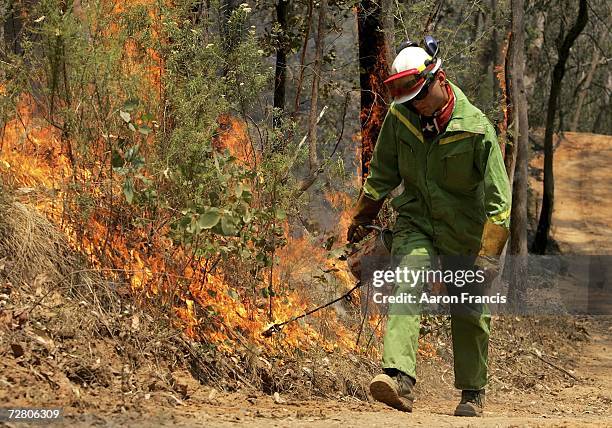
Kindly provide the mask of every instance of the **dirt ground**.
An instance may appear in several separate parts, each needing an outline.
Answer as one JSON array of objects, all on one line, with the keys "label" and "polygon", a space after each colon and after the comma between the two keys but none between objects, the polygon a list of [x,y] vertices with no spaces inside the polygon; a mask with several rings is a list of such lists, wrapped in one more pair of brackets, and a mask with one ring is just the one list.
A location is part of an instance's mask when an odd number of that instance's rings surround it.
[{"label": "dirt ground", "polygon": [[577,380],[572,386],[557,391],[537,390],[523,394],[507,394],[498,390],[487,396],[487,406],[484,418],[476,420],[451,416],[460,395],[449,388],[434,391],[430,394],[418,396],[413,414],[399,412],[377,403],[360,402],[353,399],[342,401],[326,400],[294,401],[280,397],[277,404],[272,397],[254,395],[250,397],[241,394],[212,396],[218,404],[180,405],[173,408],[156,409],[145,405],[135,414],[131,412],[103,416],[85,415],[67,418],[65,426],[131,426],[138,427],[161,426],[211,426],[226,427],[230,426],[275,427],[369,427],[388,426],[517,427],[521,426],[544,427],[577,427],[582,426],[607,427],[612,426],[612,363],[611,342],[612,324],[609,319],[604,322],[596,322],[590,342],[582,350],[583,357],[578,357],[574,375]]},{"label": "dirt ground", "polygon": [[[64,406],[65,418],[58,426],[105,426],[112,427],[189,426],[362,427],[395,426],[509,427],[528,426],[539,427],[612,426],[612,317],[494,319],[490,355],[490,381],[484,419],[458,418],[451,416],[460,394],[452,386],[452,360],[448,333],[428,336],[427,341],[435,356],[421,357],[414,413],[406,414],[371,401],[358,389],[367,386],[367,373],[360,371],[353,386],[343,388],[357,393],[342,393],[333,388],[310,394],[285,392],[265,394],[260,388],[243,383],[239,389],[203,386],[189,374],[168,366],[165,373],[156,372],[162,363],[153,364],[157,354],[146,342],[146,337],[133,332],[138,323],[142,334],[146,320],[128,311],[115,320],[102,320],[103,325],[90,327],[109,331],[105,337],[84,345],[74,330],[78,324],[59,326],[55,343],[39,329],[45,319],[58,320],[58,311],[50,307],[47,312],[28,319],[0,309],[0,337],[10,344],[10,350],[0,354],[0,407],[33,405]],[[552,235],[562,253],[609,254],[612,249],[612,228],[608,217],[612,210],[612,188],[607,167],[612,161],[612,137],[567,133],[558,146],[555,159],[556,203]],[[118,352],[124,354],[135,351],[120,349],[116,337],[133,334],[137,346],[151,362],[138,376],[157,380],[143,382],[143,387],[134,386],[137,373],[109,358]],[[538,179],[541,156],[536,155],[532,163],[532,189],[537,195],[542,184]],[[316,365],[321,379],[335,370],[334,361],[347,357],[330,355],[331,362]],[[0,297],[10,304],[12,295],[9,289],[1,289]],[[25,426],[21,423],[7,423],[6,426]],[[123,331],[118,323],[127,324]],[[87,311],[87,306],[75,299]]]},{"label": "dirt ground", "polygon": [[[609,166],[612,159],[612,138],[608,136],[585,133],[564,132],[563,137],[556,140],[553,167],[555,179],[555,203],[551,233],[561,252],[565,254],[612,254],[612,221],[609,216],[612,211],[612,179]],[[532,173],[530,186],[537,197],[532,198],[531,212],[538,212],[542,194],[543,164],[543,152],[538,152],[531,161]]]}]

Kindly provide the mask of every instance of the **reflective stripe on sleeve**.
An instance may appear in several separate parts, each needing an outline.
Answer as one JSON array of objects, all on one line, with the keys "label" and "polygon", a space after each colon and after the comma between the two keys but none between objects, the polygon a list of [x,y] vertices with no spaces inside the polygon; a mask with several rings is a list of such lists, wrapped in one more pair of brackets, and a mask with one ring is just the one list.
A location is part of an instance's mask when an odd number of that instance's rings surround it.
[{"label": "reflective stripe on sleeve", "polygon": [[506,221],[510,216],[511,211],[512,210],[508,209],[507,210],[493,216],[489,217],[488,216],[488,220],[496,224],[502,223]]},{"label": "reflective stripe on sleeve", "polygon": [[369,197],[374,200],[378,201],[382,198],[379,192],[370,185],[369,185],[369,184],[366,178],[366,181],[363,187],[364,193]]}]

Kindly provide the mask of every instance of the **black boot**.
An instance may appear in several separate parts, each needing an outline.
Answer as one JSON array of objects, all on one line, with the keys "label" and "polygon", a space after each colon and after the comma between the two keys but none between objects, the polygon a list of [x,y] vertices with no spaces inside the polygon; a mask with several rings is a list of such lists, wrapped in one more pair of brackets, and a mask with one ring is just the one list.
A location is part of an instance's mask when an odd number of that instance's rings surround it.
[{"label": "black boot", "polygon": [[460,402],[455,410],[454,415],[459,416],[482,417],[485,400],[485,390],[483,389],[481,390],[463,390]]},{"label": "black boot", "polygon": [[408,412],[412,412],[412,407],[414,399],[413,390],[416,381],[411,377],[397,370],[386,370],[385,374],[378,375],[370,382],[370,392],[374,399],[398,410]]}]

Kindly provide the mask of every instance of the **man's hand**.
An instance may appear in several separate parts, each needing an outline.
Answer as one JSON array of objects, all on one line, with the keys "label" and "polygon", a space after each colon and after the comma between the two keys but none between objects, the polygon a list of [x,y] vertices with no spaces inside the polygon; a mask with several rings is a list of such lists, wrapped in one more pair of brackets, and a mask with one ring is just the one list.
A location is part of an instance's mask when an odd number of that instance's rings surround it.
[{"label": "man's hand", "polygon": [[351,243],[355,244],[359,242],[365,238],[372,230],[367,228],[365,224],[356,224],[352,223],[349,227],[347,233],[347,241]]},{"label": "man's hand", "polygon": [[384,200],[376,201],[371,199],[363,194],[361,194],[354,209],[354,213],[351,224],[348,229],[347,236],[347,240],[351,243],[357,243],[370,233],[370,231],[366,226],[370,224],[377,216],[383,204]]}]

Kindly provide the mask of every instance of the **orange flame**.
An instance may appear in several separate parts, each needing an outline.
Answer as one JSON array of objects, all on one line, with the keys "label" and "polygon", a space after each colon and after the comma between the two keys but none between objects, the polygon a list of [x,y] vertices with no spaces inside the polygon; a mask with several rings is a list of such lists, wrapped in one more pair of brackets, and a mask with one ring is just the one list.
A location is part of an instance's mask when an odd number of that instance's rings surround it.
[{"label": "orange flame", "polygon": [[[145,299],[156,296],[165,296],[172,301],[178,324],[192,338],[216,343],[219,349],[232,352],[231,342],[238,335],[249,339],[266,349],[271,349],[275,342],[263,338],[259,335],[269,323],[267,308],[245,296],[238,295],[223,273],[206,273],[206,260],[189,264],[183,268],[190,255],[187,250],[176,246],[162,231],[151,238],[144,229],[122,230],[111,229],[105,221],[110,215],[107,209],[99,206],[85,219],[67,219],[62,203],[63,189],[71,177],[91,178],[92,173],[86,170],[74,171],[61,149],[60,136],[52,127],[37,127],[25,100],[21,112],[23,123],[16,119],[8,123],[2,136],[1,173],[15,188],[26,187],[49,191],[49,197],[37,199],[39,208],[62,227],[71,245],[88,256],[94,267],[108,271],[109,276],[119,281],[125,280],[135,294]],[[307,237],[289,239],[289,244],[278,250],[279,264],[274,270],[273,282],[279,295],[274,306],[274,322],[284,321],[305,311],[312,303],[294,284],[313,283],[313,275],[324,274],[335,284],[334,295],[344,293],[354,282],[345,265],[328,257],[325,250]],[[314,315],[303,323],[290,324],[283,330],[282,342],[291,347],[318,346],[329,351],[354,348],[355,334],[347,329],[332,309]],[[218,143],[240,157],[240,152],[250,156],[250,144],[239,121],[230,119],[232,125],[226,134],[219,136]],[[342,211],[339,231],[345,234],[346,222],[345,210],[351,200],[347,195],[330,193],[328,197],[333,206]],[[204,316],[202,310],[211,312]]]},{"label": "orange flame", "polygon": [[370,89],[375,96],[372,102],[373,103],[360,111],[360,121],[362,125],[361,134],[361,175],[363,181],[367,177],[370,161],[372,157],[377,138],[381,128],[386,112],[386,106],[382,98],[386,93],[386,89],[382,79],[387,73],[387,64],[384,49],[381,49],[378,54],[375,69],[371,74],[369,79]]},{"label": "orange flame", "polygon": [[[269,320],[266,302],[260,296],[241,295],[241,289],[232,288],[234,272],[210,272],[206,260],[193,258],[189,250],[179,246],[166,237],[167,226],[133,227],[120,229],[108,221],[119,214],[129,216],[130,207],[115,205],[116,212],[111,212],[112,197],[121,194],[120,182],[111,181],[101,160],[86,167],[74,167],[63,149],[62,137],[57,130],[38,118],[28,97],[23,95],[18,111],[20,118],[7,123],[1,136],[0,171],[5,183],[16,189],[36,189],[35,205],[62,229],[73,248],[87,255],[92,265],[118,281],[127,283],[134,294],[144,300],[157,297],[171,304],[177,323],[191,338],[215,343],[222,350],[232,352],[231,342],[244,337],[266,349],[272,349],[276,342],[262,338],[261,333],[270,322],[286,321],[313,306],[312,297],[316,295],[318,301],[328,300],[352,287],[354,281],[345,264],[329,258],[325,250],[309,237],[295,238],[286,233],[289,244],[277,251],[278,263],[270,274],[277,294],[273,302],[274,320]],[[318,346],[329,351],[355,348],[355,332],[349,331],[334,310],[324,310],[301,322],[287,325],[278,340],[292,348]],[[248,136],[248,125],[227,113],[218,117],[219,131],[213,143],[216,150],[226,150],[250,168],[255,168],[260,159]],[[76,218],[75,212],[85,215],[70,204],[75,203],[67,193],[68,185],[77,182],[90,183],[95,176],[113,191],[96,186],[83,186],[94,202],[85,218]],[[349,223],[350,198],[343,193],[330,194],[327,199],[340,214],[338,233],[344,237]],[[154,51],[147,51],[149,59],[158,63],[151,69],[156,78],[151,78],[147,85],[161,87],[162,61]],[[131,61],[138,61],[134,43],[128,43],[124,48]],[[325,289],[312,278],[318,275],[324,275],[332,289]],[[305,292],[303,288],[306,284],[314,289]]]},{"label": "orange flame", "polygon": [[223,114],[218,117],[217,121],[219,126],[216,135],[213,139],[213,146],[216,150],[221,151],[227,150],[242,163],[252,167],[254,167],[258,161],[258,154],[255,152],[248,135],[247,123],[229,114]]}]

